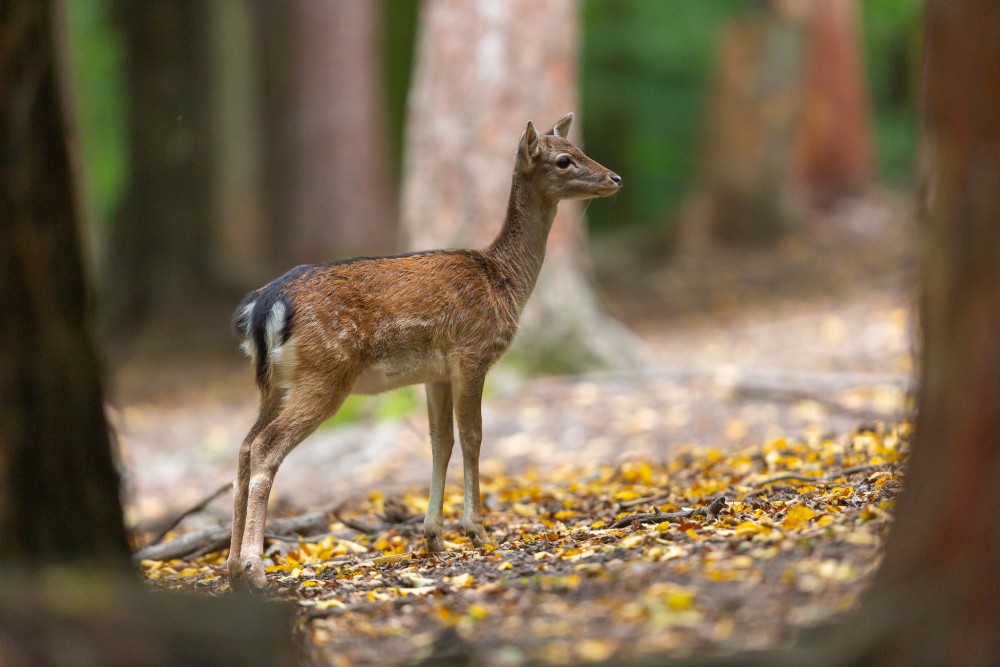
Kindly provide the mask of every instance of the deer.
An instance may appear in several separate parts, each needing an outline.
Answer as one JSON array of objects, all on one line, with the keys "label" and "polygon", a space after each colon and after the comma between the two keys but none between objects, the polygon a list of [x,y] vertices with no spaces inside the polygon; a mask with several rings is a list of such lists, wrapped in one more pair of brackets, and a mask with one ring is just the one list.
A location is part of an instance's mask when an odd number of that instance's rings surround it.
[{"label": "deer", "polygon": [[570,112],[542,135],[529,120],[517,147],[506,216],[496,238],[482,250],[432,250],[385,257],[361,257],[294,268],[263,287],[247,294],[234,313],[233,327],[253,365],[260,396],[259,416],[240,446],[234,493],[234,510],[228,568],[231,588],[259,591],[266,587],[263,553],[265,515],[273,478],[286,455],[338,409],[349,394],[375,394],[409,385],[424,383],[432,454],[432,468],[428,508],[422,525],[427,552],[444,552],[442,512],[447,469],[454,445],[455,422],[462,452],[464,480],[462,528],[474,548],[490,544],[483,520],[479,473],[482,426],[481,404],[486,374],[514,341],[520,317],[538,278],[559,201],[611,196],[622,188],[622,178],[590,158],[567,139],[574,116]]}]

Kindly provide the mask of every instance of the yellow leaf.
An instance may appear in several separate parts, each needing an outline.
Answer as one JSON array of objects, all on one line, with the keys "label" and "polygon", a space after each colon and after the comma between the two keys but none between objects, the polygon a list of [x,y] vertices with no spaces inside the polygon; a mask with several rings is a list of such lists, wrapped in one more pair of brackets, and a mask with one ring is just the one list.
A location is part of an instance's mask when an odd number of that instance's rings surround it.
[{"label": "yellow leaf", "polygon": [[468,607],[467,611],[468,615],[477,621],[481,621],[489,616],[489,610],[485,606],[477,604],[473,604]]},{"label": "yellow leaf", "polygon": [[373,564],[377,565],[397,563],[412,560],[412,554],[406,551],[406,553],[382,556],[376,557],[372,559]]},{"label": "yellow leaf", "polygon": [[608,640],[594,639],[586,639],[581,641],[576,645],[575,650],[576,655],[583,660],[589,662],[598,662],[605,661],[613,655],[617,647],[614,643]]},{"label": "yellow leaf", "polygon": [[782,522],[782,527],[788,530],[796,530],[801,528],[816,516],[816,512],[811,508],[804,506],[795,506],[788,511]]},{"label": "yellow leaf", "polygon": [[693,606],[695,595],[691,589],[683,588],[678,588],[667,593],[666,600],[667,606],[674,611],[684,611],[689,609]]},{"label": "yellow leaf", "polygon": [[497,568],[499,571],[511,570],[513,566],[510,562],[504,562],[499,564]]},{"label": "yellow leaf", "polygon": [[576,512],[568,510],[564,510],[558,512],[554,514],[554,518],[559,521],[575,516]]},{"label": "yellow leaf", "polygon": [[598,529],[602,528],[607,524],[603,521],[597,521],[593,523],[589,526],[593,529]]},{"label": "yellow leaf", "polygon": [[450,579],[450,583],[461,588],[467,588],[476,582],[475,577],[467,573],[463,573]]},{"label": "yellow leaf", "polygon": [[660,532],[668,532],[670,529],[670,525],[671,525],[669,521],[665,521],[656,525],[656,530]]},{"label": "yellow leaf", "polygon": [[818,526],[823,527],[827,526],[833,523],[835,519],[829,515],[825,515],[820,517],[817,523]]},{"label": "yellow leaf", "polygon": [[749,537],[756,534],[767,534],[771,531],[768,527],[752,521],[745,521],[736,526],[735,530],[738,537]]}]

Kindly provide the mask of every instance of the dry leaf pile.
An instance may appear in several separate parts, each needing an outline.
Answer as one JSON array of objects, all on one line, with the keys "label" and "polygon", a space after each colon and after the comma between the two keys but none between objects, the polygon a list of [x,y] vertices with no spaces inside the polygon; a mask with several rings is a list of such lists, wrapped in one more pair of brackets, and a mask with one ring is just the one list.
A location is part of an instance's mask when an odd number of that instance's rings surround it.
[{"label": "dry leaf pile", "polygon": [[[377,492],[332,514],[328,534],[268,540],[270,596],[298,605],[300,629],[320,662],[336,665],[404,662],[447,651],[471,651],[483,664],[508,665],[535,659],[570,665],[661,650],[682,652],[768,647],[787,641],[798,628],[819,622],[853,605],[879,561],[908,446],[910,425],[905,423],[860,430],[842,438],[797,442],[781,439],[726,454],[709,448],[689,448],[661,462],[634,460],[616,466],[576,465],[483,479],[482,489],[494,546],[475,550],[460,532],[461,490],[453,487],[445,498],[446,553],[431,556],[424,552],[420,525],[427,501],[424,487],[390,499]],[[142,569],[153,587],[227,593],[224,550],[188,560],[142,561]]]}]

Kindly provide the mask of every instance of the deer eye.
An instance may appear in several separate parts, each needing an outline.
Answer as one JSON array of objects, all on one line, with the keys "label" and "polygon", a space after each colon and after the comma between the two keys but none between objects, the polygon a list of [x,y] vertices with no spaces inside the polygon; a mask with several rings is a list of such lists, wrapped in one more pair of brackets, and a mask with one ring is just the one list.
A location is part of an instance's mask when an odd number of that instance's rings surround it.
[{"label": "deer eye", "polygon": [[570,158],[565,155],[557,160],[556,164],[559,168],[564,169],[569,167],[572,162]]}]

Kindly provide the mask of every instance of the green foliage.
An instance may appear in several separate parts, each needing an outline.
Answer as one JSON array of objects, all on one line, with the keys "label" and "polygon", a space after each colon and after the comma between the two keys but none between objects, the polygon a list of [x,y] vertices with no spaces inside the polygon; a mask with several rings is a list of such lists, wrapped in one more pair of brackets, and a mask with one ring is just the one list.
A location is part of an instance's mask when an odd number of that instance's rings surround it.
[{"label": "green foliage", "polygon": [[413,412],[422,403],[419,396],[420,386],[409,386],[375,396],[350,395],[335,415],[325,422],[321,428],[330,428],[367,420],[379,422],[399,420]]},{"label": "green foliage", "polygon": [[874,121],[875,145],[880,178],[889,183],[905,183],[912,175],[915,160],[917,85],[920,61],[922,3],[917,0],[864,0],[861,4],[861,12],[866,71],[875,117]]},{"label": "green foliage", "polygon": [[635,223],[656,225],[682,198],[696,164],[702,112],[711,74],[719,30],[728,20],[746,10],[747,4],[739,0],[720,0],[712,2],[621,0],[586,0],[583,4],[582,90],[583,116],[588,152],[623,175],[628,189],[616,206],[595,207],[589,218],[596,228]]},{"label": "green foliage", "polygon": [[[720,31],[730,21],[752,11],[755,5],[741,0],[714,0],[706,3],[687,0],[584,0],[582,16],[582,100],[584,128],[588,152],[623,176],[627,188],[614,202],[588,210],[591,226],[596,229],[636,224],[661,226],[684,197],[698,163],[707,93],[711,85]],[[919,59],[919,24],[922,4],[917,0],[863,0],[860,4],[863,34],[862,43],[874,110],[875,147],[881,178],[891,183],[905,182],[912,170],[915,147],[915,83]]]},{"label": "green foliage", "polygon": [[394,166],[397,176],[400,170],[407,95],[412,71],[417,19],[419,4],[417,0],[381,0],[382,44],[383,70],[386,103],[390,137],[390,148]]},{"label": "green foliage", "polygon": [[116,207],[125,185],[127,162],[126,104],[124,76],[125,67],[122,44],[111,23],[111,0],[88,0],[84,2],[68,2],[64,4],[67,19],[66,32],[73,108],[76,114],[77,136],[83,159],[84,199],[87,207],[86,218],[100,226],[109,219]]}]

